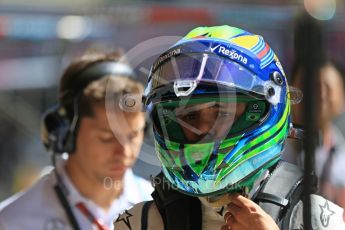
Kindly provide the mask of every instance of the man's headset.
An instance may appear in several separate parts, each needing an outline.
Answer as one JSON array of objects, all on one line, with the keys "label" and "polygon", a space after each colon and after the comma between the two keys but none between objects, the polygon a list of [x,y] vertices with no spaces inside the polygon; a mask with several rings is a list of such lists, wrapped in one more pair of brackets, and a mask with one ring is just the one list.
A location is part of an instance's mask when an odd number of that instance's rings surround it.
[{"label": "man's headset", "polygon": [[[72,154],[76,148],[76,139],[79,117],[79,113],[78,109],[79,105],[79,99],[82,94],[84,89],[92,82],[109,75],[116,76],[125,76],[136,80],[132,68],[126,64],[114,61],[100,61],[92,64],[84,68],[72,77],[71,75],[70,84],[62,93],[59,104],[47,110],[43,116],[41,130],[41,137],[44,144],[48,151],[58,154],[67,153]],[[67,110],[66,106],[67,103],[71,105]],[[65,98],[68,100],[63,100]]]}]

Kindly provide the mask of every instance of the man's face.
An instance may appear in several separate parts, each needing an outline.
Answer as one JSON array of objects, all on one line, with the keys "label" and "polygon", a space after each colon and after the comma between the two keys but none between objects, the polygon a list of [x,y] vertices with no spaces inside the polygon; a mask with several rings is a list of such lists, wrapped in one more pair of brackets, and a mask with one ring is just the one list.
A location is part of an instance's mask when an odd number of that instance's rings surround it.
[{"label": "man's face", "polygon": [[328,65],[321,69],[321,86],[322,100],[327,102],[327,105],[322,108],[326,118],[331,119],[335,117],[340,115],[344,110],[344,103],[345,105],[344,98],[345,98],[344,89],[343,79],[341,75],[335,67],[331,65]]},{"label": "man's face", "polygon": [[93,116],[81,118],[77,139],[77,148],[75,153],[70,155],[68,163],[79,170],[86,175],[103,182],[105,178],[109,177],[115,180],[121,180],[126,170],[134,164],[138,156],[143,139],[143,130],[145,123],[144,113],[125,113],[118,111],[112,115],[113,119],[109,123],[108,121],[105,107],[101,105],[97,105],[93,107]]},{"label": "man's face", "polygon": [[177,120],[180,124],[186,138],[188,142],[197,142],[203,139],[203,138],[220,139],[227,135],[233,123],[237,121],[239,117],[243,115],[246,107],[246,103],[234,103],[210,102],[201,104],[178,108],[176,110],[176,114]]},{"label": "man's face", "polygon": [[[315,101],[318,103],[318,110],[316,114],[318,123],[318,125],[320,128],[326,124],[332,119],[340,114],[344,109],[344,92],[342,78],[339,72],[331,65],[327,65],[321,68],[319,85],[321,90],[317,93]],[[298,124],[304,124],[303,119],[303,114],[304,102],[302,102],[293,106],[292,113],[293,117],[293,121]],[[300,70],[293,85],[294,86],[300,89],[303,89],[301,72]]]}]

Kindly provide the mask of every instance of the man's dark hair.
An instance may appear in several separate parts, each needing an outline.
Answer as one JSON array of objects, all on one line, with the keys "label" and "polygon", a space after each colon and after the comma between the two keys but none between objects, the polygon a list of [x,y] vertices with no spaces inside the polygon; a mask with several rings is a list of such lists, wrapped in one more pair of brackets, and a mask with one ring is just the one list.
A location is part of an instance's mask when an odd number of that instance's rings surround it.
[{"label": "man's dark hair", "polygon": [[105,96],[106,92],[110,92],[115,99],[127,93],[139,94],[143,92],[143,85],[139,82],[127,76],[103,76],[96,80],[89,82],[84,88],[80,89],[81,80],[79,76],[81,73],[89,67],[101,62],[112,61],[129,65],[123,58],[123,52],[117,51],[109,54],[97,53],[88,53],[73,61],[66,69],[60,81],[59,94],[59,102],[69,111],[73,111],[74,102],[78,99],[78,107],[79,117],[88,116],[93,116],[93,106],[97,104],[105,104]]}]

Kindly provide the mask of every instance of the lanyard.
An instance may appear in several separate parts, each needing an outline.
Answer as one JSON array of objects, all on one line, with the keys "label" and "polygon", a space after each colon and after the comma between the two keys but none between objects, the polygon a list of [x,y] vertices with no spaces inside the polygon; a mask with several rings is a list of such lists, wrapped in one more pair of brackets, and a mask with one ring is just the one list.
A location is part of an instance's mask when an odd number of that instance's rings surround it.
[{"label": "lanyard", "polygon": [[80,230],[80,228],[76,219],[68,202],[60,185],[56,185],[55,184],[54,189],[59,200],[66,213],[67,216],[72,226],[73,230]]},{"label": "lanyard", "polygon": [[95,218],[92,214],[87,208],[84,203],[80,202],[76,204],[76,206],[85,216],[89,221],[97,227],[97,230],[109,230],[108,227],[104,226],[99,220]]}]

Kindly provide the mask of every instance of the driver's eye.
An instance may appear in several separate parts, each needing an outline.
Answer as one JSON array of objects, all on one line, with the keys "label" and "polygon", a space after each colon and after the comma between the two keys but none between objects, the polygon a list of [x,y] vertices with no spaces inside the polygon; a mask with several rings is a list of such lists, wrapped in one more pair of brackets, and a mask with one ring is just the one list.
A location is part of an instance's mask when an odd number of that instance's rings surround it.
[{"label": "driver's eye", "polygon": [[181,117],[183,119],[181,120],[188,121],[193,121],[197,119],[197,114],[192,112],[187,114],[186,114]]}]

